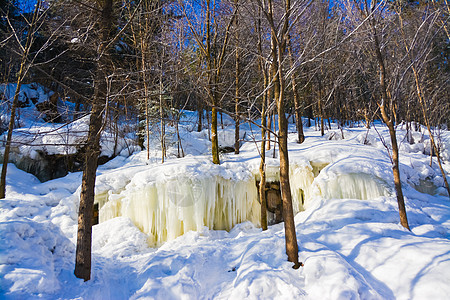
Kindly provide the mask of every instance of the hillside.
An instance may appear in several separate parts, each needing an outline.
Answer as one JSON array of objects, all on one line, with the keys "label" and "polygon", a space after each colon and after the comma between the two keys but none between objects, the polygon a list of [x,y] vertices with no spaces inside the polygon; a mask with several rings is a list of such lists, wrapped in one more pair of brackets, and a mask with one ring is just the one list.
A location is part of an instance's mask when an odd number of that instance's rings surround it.
[{"label": "hillside", "polygon": [[[64,177],[41,183],[35,177],[20,170],[11,164],[8,168],[6,199],[0,200],[1,298],[8,299],[145,299],[209,299],[213,298],[260,299],[445,299],[450,291],[450,204],[434,159],[430,168],[429,141],[425,128],[413,133],[415,144],[404,142],[405,131],[400,124],[397,129],[400,142],[401,174],[411,232],[400,226],[396,200],[394,194],[390,160],[382,141],[389,139],[385,126],[377,124],[368,131],[363,125],[338,130],[335,123],[323,138],[313,126],[306,129],[306,142],[297,145],[294,132],[289,136],[289,142],[292,185],[297,186],[310,174],[308,186],[304,186],[304,202],[301,206],[297,194],[298,212],[295,217],[300,259],[306,265],[298,270],[292,269],[285,254],[283,224],[272,225],[264,232],[251,222],[241,219],[227,231],[208,228],[194,221],[195,231],[180,232],[155,245],[151,234],[139,230],[139,222],[122,209],[123,216],[105,220],[93,228],[93,279],[85,283],[73,275],[81,172],[73,172]],[[258,129],[245,123],[246,139],[241,148],[241,154],[222,154],[220,166],[213,165],[209,153],[207,128],[197,134],[188,121],[196,120],[194,113],[186,112],[181,134],[186,157],[177,159],[175,142],[168,152],[170,157],[161,165],[159,145],[153,141],[150,160],[146,159],[146,151],[120,155],[98,168],[96,190],[97,195],[107,192],[110,201],[121,201],[123,207],[130,206],[131,197],[138,197],[142,203],[134,203],[138,210],[145,210],[146,189],[158,185],[157,193],[165,191],[171,213],[163,211],[164,206],[158,201],[161,215],[167,213],[167,231],[181,219],[186,223],[202,209],[201,199],[213,200],[204,195],[210,179],[219,177],[233,182],[234,190],[239,189],[239,183],[254,177],[259,165],[259,157],[253,138],[258,139]],[[445,167],[449,173],[450,132],[442,130],[440,134]],[[224,145],[232,135],[233,122],[226,118],[225,127],[219,138]],[[268,169],[276,170],[278,159],[268,159]],[[193,198],[189,198],[187,183],[191,185]],[[236,197],[233,203],[241,203],[244,199]],[[248,207],[255,214],[256,207]],[[232,210],[223,214],[237,214]],[[266,153],[271,158],[273,149]],[[205,215],[206,219],[218,216]]]}]

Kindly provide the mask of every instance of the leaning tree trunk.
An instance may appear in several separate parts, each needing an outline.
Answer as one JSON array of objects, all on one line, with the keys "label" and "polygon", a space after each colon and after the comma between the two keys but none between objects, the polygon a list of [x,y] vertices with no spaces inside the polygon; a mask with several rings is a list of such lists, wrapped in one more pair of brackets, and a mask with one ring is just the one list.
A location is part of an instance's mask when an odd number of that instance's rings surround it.
[{"label": "leaning tree trunk", "polygon": [[[285,50],[287,33],[289,29],[290,0],[285,0],[285,19],[280,35],[283,39],[273,39],[276,34],[276,29],[273,25],[271,28],[272,40],[275,42],[272,46],[272,51],[275,52],[273,62],[277,72],[276,83],[275,87],[279,90],[275,91],[278,116],[278,135],[280,166],[280,185],[282,197],[284,226],[285,228],[285,236],[286,252],[289,261],[294,263],[294,268],[296,269],[303,265],[298,261],[298,248],[293,209],[292,204],[292,198],[289,179],[289,164],[287,143],[288,135],[288,126],[285,111],[285,96],[284,98],[285,87],[283,75],[283,54]],[[272,1],[269,0],[269,13],[270,23],[273,24],[273,12]],[[276,48],[273,47],[275,44]]]},{"label": "leaning tree trunk", "polygon": [[14,127],[15,117],[16,113],[16,109],[18,105],[18,101],[22,80],[23,74],[24,72],[25,60],[22,61],[19,72],[17,83],[10,114],[10,119],[9,123],[7,136],[3,158],[3,162],[0,183],[0,199],[5,198],[6,194],[6,179],[7,169],[9,158],[12,139],[12,134]]},{"label": "leaning tree trunk", "polygon": [[98,49],[98,55],[97,68],[95,76],[95,84],[94,97],[91,110],[89,130],[86,147],[85,165],[83,171],[78,222],[77,245],[76,249],[75,276],[86,281],[90,279],[91,271],[92,226],[92,222],[95,192],[94,194],[98,158],[100,151],[100,136],[103,119],[103,111],[107,98],[107,87],[105,79],[106,75],[105,51],[105,47],[108,43],[110,30],[112,26],[111,22],[112,18],[113,0],[105,0],[101,14],[99,23],[101,32],[102,43]]},{"label": "leaning tree trunk", "polygon": [[[432,163],[432,155],[434,149],[437,159],[438,165],[442,174],[445,186],[447,190],[448,196],[450,199],[450,188],[449,184],[447,180],[445,171],[442,165],[439,150],[437,146],[431,129],[431,125],[429,120],[426,106],[422,88],[419,78],[419,73],[414,64],[414,60],[411,54],[410,49],[404,39],[404,47],[407,52],[411,62],[411,68],[413,72],[415,81],[416,88],[416,92],[419,102],[422,111],[423,119],[429,133],[431,143],[430,158]],[[405,33],[403,28],[403,19],[400,13],[398,11],[398,15],[400,22],[400,27],[403,37],[405,37]],[[411,131],[411,125],[409,122],[409,130],[406,131],[409,135]],[[412,142],[412,137],[408,140]],[[407,120],[410,121],[410,118]]]},{"label": "leaning tree trunk", "polygon": [[380,106],[380,110],[382,114],[383,121],[385,122],[388,127],[391,140],[392,148],[392,156],[394,183],[395,188],[397,196],[397,199],[399,210],[401,225],[407,229],[410,230],[408,222],[402,189],[400,177],[399,162],[399,153],[397,140],[396,135],[395,128],[392,122],[387,115],[385,105],[383,102]]},{"label": "leaning tree trunk", "polygon": [[[400,176],[399,163],[399,152],[395,128],[391,117],[388,116],[387,107],[388,96],[386,84],[386,72],[378,38],[373,18],[371,24],[373,34],[375,55],[377,60],[380,74],[379,78],[382,101],[379,105],[382,117],[383,120],[388,127],[392,146],[392,165],[394,181],[394,184],[396,192],[401,225],[407,229],[410,230],[407,217],[405,205]],[[394,108],[391,104],[391,115],[393,112]]]},{"label": "leaning tree trunk", "polygon": [[8,131],[3,158],[3,162],[0,180],[0,199],[5,198],[6,194],[6,177],[11,145],[12,139],[12,133],[14,128],[14,124],[15,120],[16,110],[18,106],[18,101],[22,82],[28,70],[26,64],[31,46],[32,44],[34,28],[37,22],[39,12],[41,4],[41,1],[39,0],[36,4],[31,23],[30,27],[28,30],[25,48],[21,58],[21,62],[18,74],[17,83],[10,114],[10,119],[8,127]]}]

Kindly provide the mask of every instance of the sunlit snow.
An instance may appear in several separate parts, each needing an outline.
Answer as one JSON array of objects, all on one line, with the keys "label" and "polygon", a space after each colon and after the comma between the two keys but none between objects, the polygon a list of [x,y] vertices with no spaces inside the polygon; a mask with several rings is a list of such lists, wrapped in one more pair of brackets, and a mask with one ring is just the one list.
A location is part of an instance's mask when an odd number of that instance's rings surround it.
[{"label": "sunlit snow", "polygon": [[[305,128],[306,142],[298,145],[291,119],[289,144],[291,169],[290,173],[300,260],[304,262],[304,267],[294,270],[285,253],[284,228],[282,223],[271,226],[263,233],[259,227],[259,204],[257,198],[256,182],[259,178],[259,156],[248,123],[241,127],[248,135],[239,155],[222,154],[220,167],[211,163],[207,128],[200,133],[192,132],[193,125],[180,126],[182,141],[187,157],[176,158],[176,145],[172,142],[166,163],[161,164],[159,144],[155,135],[150,151],[151,159],[146,160],[146,151],[119,156],[98,168],[95,199],[100,203],[100,224],[93,226],[93,262],[92,279],[86,282],[73,276],[81,172],[71,173],[65,177],[41,183],[33,176],[18,169],[12,164],[8,166],[6,198],[0,201],[0,299],[338,299],[447,299],[450,292],[450,204],[436,161],[430,166],[428,134],[423,128],[421,133],[416,132],[415,143],[410,145],[404,141],[405,131],[399,125],[401,176],[411,232],[400,226],[389,157],[380,137],[388,140],[387,130],[378,123],[369,132],[363,126],[343,129],[344,138],[335,126],[323,137],[313,127]],[[267,151],[268,181],[278,181],[278,162],[271,149]],[[444,168],[449,172],[450,131],[441,131]],[[233,141],[232,121],[227,123],[219,135],[223,144]],[[189,122],[197,118],[194,113],[186,112],[184,119]]]}]

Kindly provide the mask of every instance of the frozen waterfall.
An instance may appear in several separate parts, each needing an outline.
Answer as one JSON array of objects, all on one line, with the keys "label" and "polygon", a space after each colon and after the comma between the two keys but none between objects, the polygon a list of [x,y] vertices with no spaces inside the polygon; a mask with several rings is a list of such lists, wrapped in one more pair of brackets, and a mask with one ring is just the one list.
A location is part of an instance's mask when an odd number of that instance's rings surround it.
[{"label": "frozen waterfall", "polygon": [[[259,179],[259,172],[255,170],[244,180],[231,179],[216,175],[190,176],[182,174],[169,179],[152,181],[145,184],[129,184],[122,190],[113,192],[109,191],[97,194],[96,201],[100,206],[99,216],[100,222],[119,216],[129,217],[138,228],[149,236],[149,245],[158,246],[168,240],[171,240],[191,230],[198,231],[205,227],[218,230],[229,230],[235,225],[244,221],[249,221],[258,226],[260,222],[260,203],[256,183]],[[291,165],[290,176],[294,213],[301,211],[307,203],[316,197],[331,198],[344,198],[371,199],[389,194],[387,186],[379,179],[367,174],[344,174],[336,175],[324,164],[311,163],[306,165]],[[268,183],[279,181],[279,167],[269,165],[266,170]]]}]

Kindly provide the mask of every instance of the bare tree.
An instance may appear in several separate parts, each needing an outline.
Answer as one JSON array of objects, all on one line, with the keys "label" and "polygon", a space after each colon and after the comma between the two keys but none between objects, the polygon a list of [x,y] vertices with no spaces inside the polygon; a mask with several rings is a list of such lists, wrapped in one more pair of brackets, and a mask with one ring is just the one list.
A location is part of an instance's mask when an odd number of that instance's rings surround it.
[{"label": "bare tree", "polygon": [[234,148],[235,154],[239,154],[240,142],[240,128],[239,124],[240,120],[240,83],[240,52],[239,41],[240,43],[239,32],[239,7],[238,0],[234,0],[235,10],[236,15],[234,20],[235,22],[234,26],[235,34],[235,141]]},{"label": "bare tree", "polygon": [[[113,29],[114,11],[114,0],[105,0],[97,2],[98,6],[95,9],[98,14],[96,22],[99,29],[99,45],[96,47],[97,51],[95,60],[96,66],[94,81],[94,94],[91,107],[90,122],[88,135],[86,143],[86,153],[82,179],[78,220],[78,227],[75,269],[74,273],[78,278],[82,278],[86,281],[90,279],[91,267],[92,227],[92,222],[94,203],[96,174],[98,159],[100,152],[100,137],[103,126],[103,114],[108,101],[108,93],[107,80],[110,68],[109,66],[108,55],[112,47],[131,22],[129,21],[123,26],[121,30],[114,35]],[[140,5],[139,2],[130,20],[132,20]]]},{"label": "bare tree", "polygon": [[387,2],[383,1],[378,2],[376,1],[355,1],[354,5],[362,17],[368,20],[368,29],[371,45],[371,50],[374,56],[378,66],[378,75],[374,75],[379,78],[380,99],[377,102],[383,121],[388,128],[390,137],[392,150],[391,154],[394,183],[399,210],[401,225],[409,230],[409,226],[406,211],[400,176],[399,157],[399,152],[396,134],[395,120],[396,114],[396,106],[391,92],[388,91],[388,75],[385,64],[385,56],[383,53],[383,47],[380,41],[381,34],[379,30],[383,17],[382,13],[386,10]]},{"label": "bare tree", "polygon": [[[31,16],[31,20],[26,21],[29,25],[25,32],[27,32],[25,41],[25,45],[22,45],[23,42],[20,36],[21,34],[9,23],[12,37],[16,39],[17,44],[21,58],[19,69],[16,82],[16,87],[10,113],[10,118],[4,153],[3,156],[3,163],[0,181],[0,199],[5,198],[7,168],[9,159],[12,137],[16,115],[16,110],[18,106],[19,96],[22,83],[31,66],[30,59],[29,54],[35,40],[35,34],[38,23],[41,17],[41,7],[42,1],[38,0],[35,6],[33,14]],[[33,57],[35,58],[37,54]]]},{"label": "bare tree", "polygon": [[[446,176],[445,171],[443,168],[440,155],[431,126],[423,89],[422,84],[420,79],[421,75],[420,68],[424,61],[426,61],[431,49],[432,29],[438,18],[440,12],[432,12],[424,18],[422,18],[422,22],[415,33],[411,42],[407,44],[407,39],[404,27],[403,12],[402,8],[399,4],[396,8],[396,13],[399,20],[399,25],[403,40],[403,44],[410,62],[410,67],[413,74],[416,89],[415,90],[420,106],[424,122],[428,130],[431,142],[431,155],[434,150],[436,155],[439,168],[443,177],[444,183],[450,199],[450,188]],[[415,57],[413,52],[414,48],[421,48],[418,52],[419,57]],[[422,40],[418,38],[420,31],[425,31],[425,36]]]},{"label": "bare tree", "polygon": [[271,48],[272,56],[271,67],[272,65],[271,79],[275,84],[275,90],[274,94],[277,108],[279,129],[278,134],[278,139],[280,162],[280,184],[282,196],[283,208],[283,216],[285,227],[286,251],[288,256],[288,260],[294,263],[294,268],[298,268],[303,264],[298,261],[298,249],[291,195],[289,177],[289,163],[287,143],[288,134],[287,127],[287,121],[285,113],[285,108],[286,104],[285,93],[286,89],[283,65],[286,47],[289,40],[290,22],[292,21],[290,17],[292,10],[290,0],[285,1],[281,17],[279,23],[277,22],[274,11],[274,4],[272,0],[264,1],[257,0],[258,5],[260,6],[271,31]]},{"label": "bare tree", "polygon": [[211,127],[212,157],[215,164],[220,164],[217,127],[218,123],[217,115],[219,106],[220,98],[218,87],[220,81],[231,30],[230,30],[237,13],[233,13],[227,22],[222,38],[219,42],[219,30],[218,26],[214,26],[213,22],[217,22],[216,7],[216,3],[209,0],[205,0],[204,5],[205,12],[204,27],[205,29],[203,33],[198,27],[194,26],[194,22],[192,21],[185,4],[181,0],[178,1],[189,28],[201,52],[203,58],[206,64],[207,82],[206,90],[212,108]]}]

